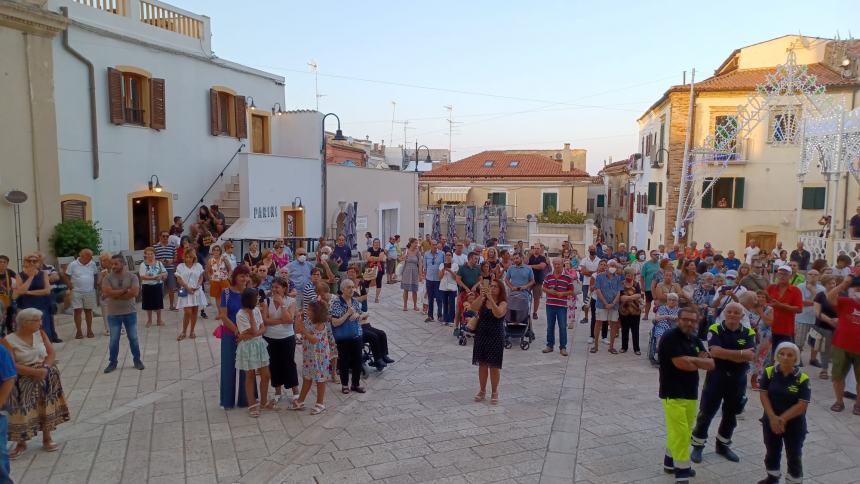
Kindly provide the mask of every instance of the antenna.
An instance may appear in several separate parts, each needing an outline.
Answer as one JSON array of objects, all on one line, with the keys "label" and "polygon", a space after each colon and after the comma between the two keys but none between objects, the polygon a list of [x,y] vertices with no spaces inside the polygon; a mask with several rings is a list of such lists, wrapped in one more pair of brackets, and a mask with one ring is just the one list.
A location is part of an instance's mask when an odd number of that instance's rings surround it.
[{"label": "antenna", "polygon": [[391,127],[391,131],[389,139],[393,146],[394,141],[393,140],[393,135],[395,120],[396,105],[396,101],[391,100],[392,110],[392,116]]},{"label": "antenna", "polygon": [[448,163],[451,163],[453,160],[452,139],[453,141],[453,129],[456,124],[461,124],[453,120],[453,105],[446,105],[442,106],[448,111],[448,117],[447,121],[449,125],[449,146]]},{"label": "antenna", "polygon": [[315,79],[315,90],[316,110],[319,111],[319,102],[320,98],[325,96],[325,94],[320,94],[318,87],[318,64],[313,59],[306,64],[312,69],[310,70],[314,73]]}]

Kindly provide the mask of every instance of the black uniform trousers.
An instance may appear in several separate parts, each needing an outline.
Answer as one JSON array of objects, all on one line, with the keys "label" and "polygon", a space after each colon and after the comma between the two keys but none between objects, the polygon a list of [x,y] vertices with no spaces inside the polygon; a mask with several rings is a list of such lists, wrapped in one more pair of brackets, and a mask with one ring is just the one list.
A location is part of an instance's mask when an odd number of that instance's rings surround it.
[{"label": "black uniform trousers", "polygon": [[747,371],[730,373],[717,369],[707,373],[701,396],[698,415],[692,434],[692,443],[696,446],[704,446],[707,439],[708,429],[718,409],[722,406],[722,416],[718,431],[718,439],[726,444],[730,444],[733,432],[737,425],[737,415],[742,408],[743,399],[745,395],[746,387]]},{"label": "black uniform trousers", "polygon": [[769,475],[780,476],[781,455],[784,445],[786,457],[788,473],[790,477],[786,482],[798,482],[802,476],[802,448],[807,430],[804,415],[787,422],[784,434],[776,434],[771,431],[769,421],[764,417],[762,418],[763,438],[766,449],[764,462]]},{"label": "black uniform trousers", "polygon": [[374,360],[378,360],[388,355],[388,347],[387,336],[384,331],[370,326],[370,324],[362,325],[363,341],[369,345]]}]

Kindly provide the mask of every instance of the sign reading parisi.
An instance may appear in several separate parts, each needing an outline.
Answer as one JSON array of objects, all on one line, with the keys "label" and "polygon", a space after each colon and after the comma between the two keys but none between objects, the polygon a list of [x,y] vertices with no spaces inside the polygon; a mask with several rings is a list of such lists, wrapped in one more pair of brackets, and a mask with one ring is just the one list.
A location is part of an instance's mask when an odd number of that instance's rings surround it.
[{"label": "sign reading parisi", "polygon": [[276,206],[259,206],[253,208],[252,214],[254,219],[262,219],[275,218],[279,217],[278,211]]}]

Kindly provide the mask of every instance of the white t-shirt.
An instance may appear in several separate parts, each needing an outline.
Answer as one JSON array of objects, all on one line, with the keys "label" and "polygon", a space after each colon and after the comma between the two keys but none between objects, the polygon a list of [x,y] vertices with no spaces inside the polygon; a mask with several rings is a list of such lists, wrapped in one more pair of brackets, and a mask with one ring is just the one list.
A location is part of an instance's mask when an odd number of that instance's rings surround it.
[{"label": "white t-shirt", "polygon": [[[236,319],[236,324],[240,334],[241,333],[251,328],[251,324],[247,312],[246,308],[241,308],[237,314]],[[254,319],[256,323],[257,329],[263,326],[262,316],[259,308],[255,307],[253,310]]]},{"label": "white t-shirt", "polygon": [[[599,257],[595,257],[592,261],[589,255],[580,261],[579,265],[581,269],[585,269],[590,272],[596,273],[601,260]],[[584,286],[591,286],[591,281],[593,277],[585,277],[582,284]]]},{"label": "white t-shirt", "polygon": [[[719,292],[724,288],[730,288],[739,299],[748,290],[743,286],[722,286],[718,291],[714,298],[715,302],[719,297]],[[723,308],[715,322],[722,323],[725,319],[725,311],[724,309],[729,303],[735,301],[728,296],[723,299],[721,306],[716,308],[717,309]],[[741,321],[742,326],[748,328],[750,327],[749,312],[744,308],[744,315]]]},{"label": "white t-shirt", "polygon": [[852,268],[849,266],[842,268],[841,269],[835,266],[832,269],[832,275],[835,276],[847,277],[851,276],[852,272]]},{"label": "white t-shirt", "polygon": [[70,278],[75,292],[89,292],[94,291],[95,276],[98,271],[95,261],[91,260],[85,265],[80,262],[79,259],[76,259],[67,266],[66,273]]},{"label": "white t-shirt", "polygon": [[[753,258],[759,255],[761,251],[759,247],[746,247],[744,251],[745,257],[745,262],[749,264],[753,264]],[[778,258],[778,253],[777,256]]]},{"label": "white t-shirt", "polygon": [[462,254],[458,255],[455,253],[452,254],[452,261],[459,266],[463,266],[466,265],[468,258],[468,253],[464,252]]},{"label": "white t-shirt", "polygon": [[168,244],[173,246],[176,247],[180,247],[181,245],[181,239],[178,235],[174,234],[169,236],[168,240]]},{"label": "white t-shirt", "polygon": [[[266,326],[264,336],[273,339],[283,339],[295,335],[294,324],[279,324],[281,325],[270,326]],[[290,305],[295,302],[294,298],[285,295],[281,308],[276,308],[273,300],[270,300],[267,305],[268,311],[268,317],[274,319],[280,319]]]},{"label": "white t-shirt", "polygon": [[[457,285],[456,278],[451,273],[445,272],[439,283],[439,290],[446,291],[456,291],[458,286]],[[452,262],[451,269],[455,275],[459,269],[459,264]],[[444,263],[439,266],[440,272],[444,267]]]}]

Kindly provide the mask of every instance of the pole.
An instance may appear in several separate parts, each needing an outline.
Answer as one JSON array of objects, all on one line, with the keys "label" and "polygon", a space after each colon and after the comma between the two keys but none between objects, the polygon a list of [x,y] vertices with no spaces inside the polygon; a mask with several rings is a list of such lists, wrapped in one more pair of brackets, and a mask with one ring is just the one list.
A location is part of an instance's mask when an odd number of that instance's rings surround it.
[{"label": "pole", "polygon": [[392,147],[394,143],[393,138],[393,134],[395,122],[396,105],[396,101],[391,101],[392,107],[392,113],[391,128],[389,141]]},{"label": "pole", "polygon": [[415,173],[418,173],[418,143],[416,138],[415,145]]},{"label": "pole", "polygon": [[449,127],[449,150],[448,163],[452,162],[452,139],[453,117],[453,104],[445,107],[447,108],[449,115],[448,119]]},{"label": "pole", "polygon": [[685,136],[685,142],[682,162],[681,177],[679,187],[679,193],[678,208],[676,211],[676,218],[675,229],[673,235],[673,242],[677,244],[680,237],[680,232],[682,224],[682,211],[686,204],[686,180],[688,173],[688,162],[690,147],[691,135],[694,107],[694,98],[695,68],[691,72],[690,95],[688,113],[688,121]]},{"label": "pole", "polygon": [[835,219],[841,171],[843,170],[842,161],[842,156],[845,121],[845,112],[843,109],[840,114],[837,143],[837,148],[835,154],[836,158],[832,167],[830,167],[830,173],[829,177],[835,178],[831,198],[829,210],[830,217],[830,225],[829,248],[832,254],[832,258],[829,262],[834,263],[839,254],[836,245]]}]

